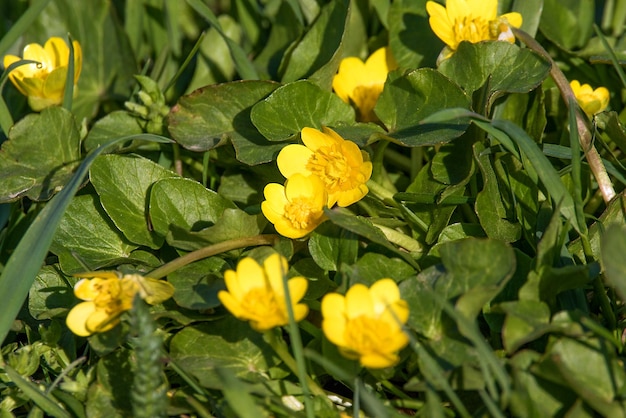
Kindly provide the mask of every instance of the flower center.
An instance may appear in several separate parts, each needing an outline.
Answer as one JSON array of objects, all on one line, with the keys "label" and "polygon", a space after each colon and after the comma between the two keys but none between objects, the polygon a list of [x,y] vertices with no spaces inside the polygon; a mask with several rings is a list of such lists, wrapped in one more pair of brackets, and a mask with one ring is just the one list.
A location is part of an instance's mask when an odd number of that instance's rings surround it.
[{"label": "flower center", "polygon": [[131,309],[133,299],[138,290],[137,286],[131,281],[126,281],[122,279],[110,279],[101,282],[95,285],[95,289],[98,295],[94,298],[94,303],[98,310],[103,310],[109,314]]},{"label": "flower center", "polygon": [[339,191],[352,189],[354,186],[351,181],[352,177],[352,170],[346,157],[340,150],[338,145],[333,145],[319,148],[310,158],[306,165],[306,169],[320,178],[324,182],[329,193],[334,193]]},{"label": "flower center", "polygon": [[241,308],[256,318],[266,318],[277,317],[284,318],[284,314],[277,301],[273,292],[269,291],[262,287],[254,288],[248,291],[241,302]]},{"label": "flower center", "polygon": [[362,315],[351,320],[346,324],[345,337],[350,349],[362,354],[375,352],[381,354],[386,353],[391,339],[389,323],[380,319]]},{"label": "flower center", "polygon": [[489,27],[489,23],[480,17],[475,17],[467,16],[455,21],[454,31],[457,44],[463,41],[468,41],[472,43],[476,43],[485,40],[491,39]]},{"label": "flower center", "polygon": [[310,200],[303,197],[298,197],[286,204],[284,210],[284,215],[290,222],[295,229],[306,229],[311,221],[317,213],[315,209],[311,204]]}]

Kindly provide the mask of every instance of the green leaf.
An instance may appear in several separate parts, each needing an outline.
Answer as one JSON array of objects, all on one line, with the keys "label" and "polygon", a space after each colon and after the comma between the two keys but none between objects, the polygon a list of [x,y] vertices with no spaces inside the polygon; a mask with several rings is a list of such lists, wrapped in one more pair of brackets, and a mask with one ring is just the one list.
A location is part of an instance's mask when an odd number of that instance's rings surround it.
[{"label": "green leaf", "polygon": [[586,45],[593,31],[593,25],[595,13],[594,1],[590,0],[544,0],[544,5],[539,28],[546,37],[563,49],[570,50],[580,48]]},{"label": "green leaf", "polygon": [[426,11],[426,0],[398,0],[386,5],[390,8],[387,17],[389,24],[389,44],[394,57],[401,68],[435,67],[437,57],[445,45],[432,31],[428,22],[428,15]]},{"label": "green leaf", "polygon": [[494,169],[490,154],[484,153],[484,146],[480,143],[474,144],[474,156],[480,168],[483,179],[483,188],[478,194],[476,198],[475,209],[481,224],[489,238],[498,239],[505,242],[515,242],[520,238],[521,232],[521,224],[510,220],[512,214],[505,207],[503,203],[503,195],[507,190],[501,191]]},{"label": "green leaf", "polygon": [[279,87],[266,98],[253,106],[250,117],[257,129],[270,141],[282,141],[291,139],[305,127],[321,129],[322,126],[333,126],[339,122],[354,122],[355,116],[354,111],[351,106],[341,100],[337,95],[321,89],[317,86],[305,80],[301,80]]},{"label": "green leaf", "polygon": [[48,199],[69,181],[80,160],[80,137],[77,126],[71,113],[59,107],[48,107],[39,114],[30,114],[16,124],[9,132],[9,139],[3,143],[0,152],[0,203],[14,201],[25,195],[34,200],[44,200]]},{"label": "green leaf", "polygon": [[350,279],[350,284],[361,282],[369,286],[376,281],[383,278],[390,278],[397,282],[400,282],[410,277],[415,276],[416,270],[404,261],[398,258],[390,258],[382,254],[371,252],[367,252],[352,265],[344,265],[342,270]]},{"label": "green leaf", "polygon": [[135,135],[143,133],[143,129],[138,119],[127,111],[113,111],[102,118],[97,120],[89,132],[83,143],[84,148],[89,151],[98,147],[112,139],[121,135]]},{"label": "green leaf", "polygon": [[149,213],[154,231],[167,239],[173,226],[184,229],[197,231],[212,225],[218,221],[226,208],[237,208],[234,204],[213,191],[207,189],[195,180],[183,178],[172,177],[159,180],[150,188]]},{"label": "green leaf", "polygon": [[518,301],[506,302],[498,305],[499,308],[505,311],[507,315],[502,330],[502,338],[505,349],[509,353],[513,353],[523,345],[536,339],[549,330],[549,325],[551,313],[548,305],[541,301],[529,300],[520,300]]},{"label": "green leaf", "polygon": [[291,46],[286,52],[279,68],[279,73],[283,75],[280,80],[284,83],[307,78],[311,79],[323,88],[330,89],[332,78],[336,72],[341,58],[341,45],[348,19],[350,2],[346,0],[337,0],[326,4],[321,10],[315,21],[308,29],[300,41],[296,44]]},{"label": "green leaf", "polygon": [[99,202],[98,197],[93,195],[82,195],[74,198],[68,207],[55,234],[50,250],[58,256],[61,269],[67,274],[71,274],[85,271],[85,264],[90,271],[128,261],[132,251],[139,246],[129,242],[113,224]]},{"label": "green leaf", "polygon": [[350,264],[355,263],[359,244],[354,235],[345,229],[339,229],[330,223],[322,223],[311,235],[308,242],[308,248],[313,259],[320,268],[331,271],[338,271],[343,263]]},{"label": "green leaf", "polygon": [[444,124],[438,123],[419,124],[423,119],[445,108],[470,108],[470,102],[468,96],[455,84],[439,72],[429,68],[421,68],[400,76],[390,76],[380,97],[375,108],[375,112],[390,132],[389,136],[404,145],[412,147],[416,146],[433,145],[448,142],[462,134],[468,127],[468,120],[454,120]]},{"label": "green leaf", "polygon": [[626,250],[626,228],[620,224],[613,223],[608,225],[600,241],[601,249],[600,255],[605,278],[608,285],[614,288],[622,301],[626,301],[626,260],[623,258]]},{"label": "green leaf", "polygon": [[234,376],[249,382],[258,382],[266,379],[265,375],[273,364],[273,350],[263,339],[261,334],[253,331],[247,323],[228,315],[222,319],[208,323],[187,327],[175,335],[171,341],[170,352],[172,359],[178,366],[197,379],[202,386],[217,389],[222,388],[222,382],[215,368],[228,369]]},{"label": "green leaf", "polygon": [[[495,41],[475,43],[462,42],[454,54],[440,64],[439,71],[460,85],[469,95],[483,86],[487,88],[486,96],[488,100],[488,107],[501,93],[526,93],[537,87],[548,75],[551,67],[547,61],[536,53],[528,49],[523,49],[513,44]],[[471,71],[466,70],[471,67]]]},{"label": "green leaf", "polygon": [[394,253],[397,254],[409,264],[418,270],[419,267],[414,259],[410,257],[407,253],[399,251],[394,245],[390,243],[381,231],[377,228],[366,218],[340,212],[341,211],[325,209],[325,212],[330,221],[335,224],[367,239],[390,250]]},{"label": "green leaf", "polygon": [[168,280],[175,288],[175,293],[173,297],[177,304],[184,308],[198,310],[205,310],[214,308],[222,304],[217,297],[217,293],[221,290],[225,290],[225,287],[221,272],[229,268],[229,266],[221,257],[210,257],[185,266],[173,272],[168,275]]},{"label": "green leaf", "polygon": [[100,197],[101,204],[113,222],[129,241],[152,248],[159,248],[163,242],[163,238],[152,232],[148,224],[148,203],[150,187],[157,181],[165,178],[177,176],[176,174],[145,158],[135,155],[105,155],[95,161],[90,171],[90,179]]},{"label": "green leaf", "polygon": [[208,86],[180,98],[168,116],[168,128],[173,138],[182,146],[193,151],[205,151],[214,148],[227,140],[231,140],[237,152],[238,159],[244,163],[253,164],[270,161],[283,145],[269,144],[250,121],[250,111],[253,105],[265,97],[280,85],[267,81],[241,81],[230,83]]},{"label": "green leaf", "polygon": [[79,280],[73,278],[67,279],[61,275],[56,266],[44,266],[37,275],[29,292],[28,305],[29,311],[33,318],[40,319],[48,319],[52,317],[66,313],[68,308],[72,306],[76,300],[73,294],[73,285]]},{"label": "green leaf", "polygon": [[539,25],[542,13],[543,12],[544,0],[515,0],[513,3],[513,7],[511,11],[520,13],[523,17],[521,29],[529,34],[533,37],[536,35]]}]

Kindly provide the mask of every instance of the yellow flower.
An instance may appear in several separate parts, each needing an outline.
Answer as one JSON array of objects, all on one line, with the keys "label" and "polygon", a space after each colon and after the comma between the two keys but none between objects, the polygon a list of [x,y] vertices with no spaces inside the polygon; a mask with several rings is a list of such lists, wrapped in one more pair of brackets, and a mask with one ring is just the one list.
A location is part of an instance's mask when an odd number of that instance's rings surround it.
[{"label": "yellow flower", "polygon": [[345,297],[337,293],[329,293],[323,298],[321,306],[323,318],[322,329],[328,340],[335,344],[344,356],[351,359],[358,359],[363,366],[370,368],[383,368],[392,366],[398,363],[399,359],[398,352],[408,344],[409,340],[407,334],[402,330],[402,326],[408,320],[409,310],[408,304],[401,298],[398,287],[392,279],[385,278],[378,281],[369,288],[362,284],[356,284],[349,289]]},{"label": "yellow flower", "polygon": [[[13,84],[23,95],[27,96],[30,107],[35,111],[39,111],[48,106],[62,104],[69,60],[69,48],[63,39],[59,37],[50,37],[43,47],[36,43],[29,44],[23,49],[23,60],[35,60],[39,64],[26,64],[18,67],[10,72],[9,77]],[[82,51],[80,45],[77,41],[73,41],[74,57],[74,93],[76,93],[76,84],[79,78],[82,66]],[[5,68],[22,59],[13,55],[6,55],[3,60]]]},{"label": "yellow flower", "polygon": [[338,73],[334,76],[332,84],[334,90],[341,99],[347,103],[351,103],[357,108],[359,120],[365,122],[377,121],[378,119],[373,110],[380,95],[389,72],[398,67],[388,48],[384,47],[374,52],[365,63],[360,59],[356,57],[348,57],[342,60],[339,67]]},{"label": "yellow flower", "polygon": [[332,207],[335,203],[339,206],[346,207],[360,200],[367,194],[369,190],[366,184],[372,174],[372,164],[369,160],[369,155],[360,149],[354,142],[345,140],[331,129],[324,127],[322,132],[312,128],[304,128],[301,133],[302,140],[305,145],[295,144],[289,145],[282,149],[277,158],[278,168],[285,177],[289,178],[297,173],[305,175],[315,175],[323,181],[328,195],[328,207]]},{"label": "yellow flower", "polygon": [[303,237],[312,231],[326,219],[323,209],[328,200],[326,191],[323,182],[316,176],[307,176],[297,173],[287,179],[284,186],[276,183],[267,184],[264,190],[265,201],[262,202],[261,207],[263,213],[268,220],[273,223],[278,233],[289,238],[299,238]]},{"label": "yellow flower", "polygon": [[[247,257],[238,262],[236,271],[232,270],[225,271],[224,279],[228,291],[219,291],[218,297],[222,304],[238,319],[250,321],[251,328],[262,333],[275,327],[286,325],[289,321],[283,283],[283,278],[286,274],[288,269],[287,260],[279,254],[275,253],[268,257],[261,267],[253,258]],[[292,277],[287,282],[293,310],[296,323],[301,320],[308,314],[308,306],[299,302],[305,294],[308,286],[308,280],[303,277]]]},{"label": "yellow flower", "polygon": [[123,312],[131,309],[135,295],[139,294],[145,301],[151,304],[158,304],[170,298],[174,292],[174,288],[169,282],[145,277],[137,274],[128,274],[120,278],[116,272],[93,272],[77,275],[84,278],[76,283],[74,290],[75,295],[84,301],[72,308],[66,319],[67,326],[73,333],[79,336],[88,336],[96,332],[104,332],[111,329],[120,322],[120,317]]},{"label": "yellow flower", "polygon": [[590,117],[605,110],[609,104],[610,94],[607,88],[603,87],[600,87],[594,90],[592,88],[589,84],[585,84],[581,85],[579,81],[573,79],[570,84],[579,105],[584,112]]},{"label": "yellow flower", "polygon": [[447,45],[440,55],[439,61],[452,55],[463,40],[472,43],[489,40],[501,40],[513,43],[515,39],[510,27],[519,28],[522,24],[522,15],[516,12],[508,13],[498,17],[497,12],[498,0],[447,0],[445,8],[441,5],[433,1],[428,1],[426,5],[427,11],[430,17],[429,22],[434,33]]}]

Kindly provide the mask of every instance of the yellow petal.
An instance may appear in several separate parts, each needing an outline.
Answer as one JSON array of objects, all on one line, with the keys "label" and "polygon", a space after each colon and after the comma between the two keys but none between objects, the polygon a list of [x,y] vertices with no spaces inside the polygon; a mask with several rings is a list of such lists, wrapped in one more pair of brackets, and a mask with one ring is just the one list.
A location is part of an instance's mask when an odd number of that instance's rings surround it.
[{"label": "yellow petal", "polygon": [[363,315],[373,317],[374,315],[374,307],[369,290],[365,285],[358,283],[349,289],[345,296],[346,300],[346,316],[350,319],[358,317]]},{"label": "yellow petal", "polygon": [[377,280],[370,288],[370,293],[374,306],[374,311],[377,316],[381,315],[386,309],[400,299],[400,293],[396,282],[388,278]]},{"label": "yellow petal", "polygon": [[277,213],[282,215],[284,212],[284,208],[289,202],[285,194],[285,186],[275,183],[270,183],[265,186],[264,191],[264,196],[268,205],[270,206],[273,211]]},{"label": "yellow petal", "polygon": [[371,83],[384,84],[387,78],[389,72],[397,67],[389,48],[385,47],[379,49],[372,53],[365,63],[367,78],[366,83],[371,84]]},{"label": "yellow petal", "polygon": [[[278,298],[283,299],[284,297],[284,291],[283,278],[288,274],[288,264],[286,259],[281,255],[276,252],[265,259],[263,266],[272,291],[276,294]],[[291,301],[296,303],[297,301]]]},{"label": "yellow petal", "polygon": [[138,275],[132,275],[140,277],[140,284],[143,291],[142,298],[148,303],[152,305],[159,304],[172,297],[175,292],[175,289],[173,285],[165,280],[159,280]]},{"label": "yellow petal", "polygon": [[74,63],[75,61],[74,70],[74,83],[76,84],[80,76],[82,68],[83,58],[82,53],[82,49],[78,41],[73,41],[72,45],[74,49]]},{"label": "yellow petal", "polygon": [[93,333],[86,328],[86,323],[87,319],[91,314],[95,312],[96,308],[94,302],[82,302],[72,308],[68,314],[66,318],[66,323],[69,329],[75,334],[79,336],[88,336]]},{"label": "yellow petal", "polygon": [[309,309],[308,305],[304,304],[297,304],[294,308],[294,318],[295,322],[298,322],[304,319],[308,314]]},{"label": "yellow petal", "polygon": [[53,68],[57,68],[61,66],[67,66],[69,61],[69,49],[64,39],[57,37],[50,37],[44,45],[44,49],[49,58]]},{"label": "yellow petal", "polygon": [[346,330],[346,322],[345,318],[341,317],[333,317],[329,319],[325,318],[322,323],[322,329],[327,339],[331,342],[336,345],[345,347],[347,346],[347,342],[345,338]]},{"label": "yellow petal", "polygon": [[369,353],[360,357],[359,360],[362,365],[367,368],[374,369],[379,369],[389,367],[396,365],[399,361],[399,356],[394,353],[382,353],[372,352],[374,353]]},{"label": "yellow petal", "polygon": [[23,58],[27,60],[31,60],[38,61],[41,65],[42,69],[46,71],[51,71],[54,67],[54,63],[51,56],[48,53],[42,46],[36,43],[33,43],[26,46],[23,51]]},{"label": "yellow petal", "polygon": [[43,86],[43,97],[49,99],[52,103],[57,104],[61,104],[64,96],[64,91],[66,82],[67,74],[67,67],[60,67],[53,70],[45,79]]},{"label": "yellow petal", "polygon": [[97,332],[105,332],[111,329],[117,325],[120,321],[120,315],[123,313],[120,311],[110,313],[100,310],[96,310],[90,314],[86,321],[85,326],[88,331],[92,333]]},{"label": "yellow petal", "polygon": [[306,168],[307,163],[313,154],[311,150],[304,146],[299,144],[292,144],[283,148],[278,155],[277,162],[278,167],[282,175],[288,178],[297,173],[309,176],[311,173]]},{"label": "yellow petal", "polygon": [[77,298],[84,300],[89,301],[94,299],[98,294],[98,290],[95,288],[104,280],[97,278],[91,279],[82,279],[77,282],[74,286],[74,293]]},{"label": "yellow petal", "polygon": [[241,307],[240,303],[236,300],[231,293],[222,290],[218,292],[218,298],[224,307],[234,316],[239,319],[249,319],[245,311]]},{"label": "yellow petal", "polygon": [[336,139],[332,136],[326,134],[316,129],[306,127],[301,130],[301,138],[305,146],[314,152],[318,149],[322,147],[331,146],[336,143]]},{"label": "yellow petal", "polygon": [[506,19],[511,27],[518,28],[522,26],[523,20],[521,13],[513,12],[512,13],[508,13],[501,16],[501,17]]},{"label": "yellow petal", "polygon": [[256,260],[250,257],[246,257],[239,261],[237,268],[237,275],[240,288],[243,296],[252,289],[259,288],[266,288],[266,279],[265,272],[261,266],[256,261]]},{"label": "yellow petal", "polygon": [[293,277],[288,280],[288,286],[292,303],[295,304],[301,300],[307,292],[308,286],[308,280],[303,277],[299,276],[297,277]]}]

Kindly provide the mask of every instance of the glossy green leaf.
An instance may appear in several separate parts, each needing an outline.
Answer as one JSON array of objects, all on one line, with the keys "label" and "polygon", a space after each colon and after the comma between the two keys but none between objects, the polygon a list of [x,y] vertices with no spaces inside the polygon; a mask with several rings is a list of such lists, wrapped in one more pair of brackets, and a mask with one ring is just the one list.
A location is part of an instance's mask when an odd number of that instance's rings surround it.
[{"label": "glossy green leaf", "polygon": [[592,27],[594,20],[594,0],[544,0],[544,5],[539,28],[542,33],[549,39],[562,48],[569,50],[580,48],[586,45],[593,31]]},{"label": "glossy green leaf", "polygon": [[29,115],[17,123],[10,131],[8,140],[3,143],[0,149],[0,203],[13,201],[25,195],[34,200],[47,200],[67,183],[72,176],[80,160],[80,138],[77,126],[71,113],[59,107],[50,107],[37,114]]},{"label": "glossy green leaf", "polygon": [[505,42],[483,42],[474,44],[463,42],[452,56],[441,63],[438,70],[460,85],[467,93],[471,94],[483,86],[487,89],[486,96],[490,103],[499,95],[503,93],[526,93],[535,88],[548,76],[550,69],[550,64],[542,57],[528,49],[523,49],[513,44]]},{"label": "glossy green leaf", "polygon": [[34,318],[43,319],[47,319],[57,315],[66,313],[68,308],[72,306],[75,302],[72,285],[79,279],[63,277],[56,266],[44,266],[37,275],[29,292],[28,305],[29,312]]},{"label": "glossy green leaf", "polygon": [[83,142],[84,148],[89,151],[98,147],[112,139],[121,135],[134,135],[143,133],[143,129],[139,120],[127,111],[115,111],[108,114],[95,122],[89,133]]},{"label": "glossy green leaf", "polygon": [[470,102],[468,96],[455,84],[439,72],[428,68],[421,68],[410,72],[404,75],[389,78],[375,108],[375,112],[390,132],[389,136],[404,145],[413,147],[438,144],[448,142],[461,135],[468,128],[468,122],[464,120],[453,120],[446,123],[419,124],[422,120],[444,108],[470,108]]},{"label": "glossy green leaf", "polygon": [[169,274],[167,279],[175,288],[174,299],[178,305],[184,308],[202,311],[220,306],[222,304],[217,297],[217,293],[221,290],[226,290],[222,276],[222,272],[231,267],[222,258],[216,257],[210,257],[185,266]]},{"label": "glossy green leaf", "polygon": [[355,115],[351,106],[341,100],[337,95],[321,89],[317,86],[307,81],[302,80],[287,84],[276,89],[266,98],[253,106],[250,117],[257,129],[270,141],[282,141],[291,139],[305,127],[321,129],[322,126],[333,126],[340,122],[350,123],[354,121]]},{"label": "glossy green leaf", "polygon": [[435,67],[437,57],[445,45],[434,33],[430,27],[426,10],[426,0],[401,0],[391,2],[387,16],[389,27],[389,44],[393,55],[401,68]]},{"label": "glossy green leaf", "polygon": [[173,177],[160,180],[151,185],[149,199],[149,214],[155,232],[167,239],[172,227],[198,231],[216,223],[226,208],[235,208],[234,204],[216,193],[206,188],[196,181],[184,178]]},{"label": "glossy green leaf", "polygon": [[364,254],[351,266],[344,265],[342,270],[350,279],[351,284],[360,282],[370,286],[375,282],[383,278],[390,278],[397,282],[400,282],[405,279],[415,276],[417,273],[415,269],[399,258],[391,258],[381,254],[373,252],[369,252]]},{"label": "glossy green leaf", "polygon": [[315,21],[307,30],[302,39],[288,49],[283,57],[279,70],[282,75],[281,81],[285,83],[301,79],[309,78],[323,88],[330,89],[332,78],[336,72],[341,58],[341,47],[349,12],[349,0],[338,0],[326,4],[321,10]]},{"label": "glossy green leaf", "polygon": [[50,250],[58,256],[61,269],[67,274],[84,272],[86,268],[90,271],[94,271],[103,267],[119,264],[125,261],[131,256],[131,252],[138,247],[127,240],[111,221],[99,202],[98,197],[93,195],[82,195],[73,199],[66,211],[55,234]]},{"label": "glossy green leaf", "polygon": [[308,242],[308,248],[313,259],[320,268],[331,271],[338,271],[343,263],[350,264],[355,263],[358,250],[358,241],[353,234],[343,229],[338,229],[330,221],[322,224],[312,233]]},{"label": "glossy green leaf", "polygon": [[484,184],[482,189],[478,194],[476,198],[475,209],[481,224],[489,238],[498,239],[505,242],[514,242],[518,240],[521,234],[521,226],[512,217],[511,211],[506,209],[503,202],[503,194],[509,192],[506,189],[502,190],[498,182],[490,155],[482,152],[484,147],[479,143],[474,144],[474,155],[482,174]]},{"label": "glossy green leaf", "polygon": [[251,382],[265,380],[264,376],[272,365],[273,349],[263,340],[262,334],[252,331],[248,323],[236,319],[228,314],[225,318],[208,323],[187,327],[175,335],[171,342],[170,355],[177,365],[191,375],[195,377],[202,386],[216,389],[221,387],[221,380],[216,370],[217,367],[229,370],[238,378]]},{"label": "glossy green leaf", "polygon": [[268,143],[250,121],[250,110],[254,104],[261,100],[279,86],[275,83],[266,81],[241,81],[224,84],[208,86],[180,98],[177,104],[172,108],[168,118],[168,128],[172,136],[181,146],[194,151],[204,151],[214,148],[225,141],[230,139],[235,147],[239,161],[251,164],[256,164],[270,161],[282,146]]},{"label": "glossy green leaf", "polygon": [[148,203],[150,187],[157,181],[162,179],[176,176],[176,174],[145,158],[135,155],[107,155],[101,157],[94,162],[90,171],[90,179],[98,194],[102,205],[108,215],[116,226],[128,240],[136,244],[145,245],[152,248],[159,248],[163,242],[163,238],[152,232],[148,222]]},{"label": "glossy green leaf", "polygon": [[516,301],[501,303],[498,307],[505,311],[507,314],[502,330],[502,337],[504,346],[508,353],[513,353],[524,344],[534,340],[541,336],[549,329],[548,325],[550,320],[550,309],[544,302],[531,300],[520,300]]},{"label": "glossy green leaf", "polygon": [[626,301],[626,261],[623,255],[626,250],[626,229],[623,224],[613,223],[609,225],[608,224],[600,242],[601,248],[601,260],[604,271],[604,276],[608,284],[615,289],[622,301]]},{"label": "glossy green leaf", "polygon": [[521,14],[523,18],[521,30],[522,29],[533,37],[536,35],[540,22],[544,4],[544,0],[514,0],[513,5],[512,12],[517,12]]}]

